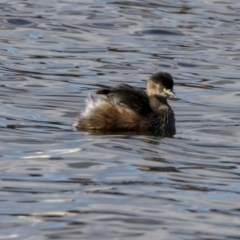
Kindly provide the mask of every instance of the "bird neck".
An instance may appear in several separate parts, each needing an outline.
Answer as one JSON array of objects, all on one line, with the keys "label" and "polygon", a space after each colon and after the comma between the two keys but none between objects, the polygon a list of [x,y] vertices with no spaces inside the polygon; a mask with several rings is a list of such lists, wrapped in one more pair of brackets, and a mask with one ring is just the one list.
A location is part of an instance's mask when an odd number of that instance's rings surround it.
[{"label": "bird neck", "polygon": [[168,105],[167,98],[159,95],[152,95],[148,97],[150,98],[149,99],[150,105],[153,111],[161,111],[165,109],[165,110],[170,109],[172,108]]}]

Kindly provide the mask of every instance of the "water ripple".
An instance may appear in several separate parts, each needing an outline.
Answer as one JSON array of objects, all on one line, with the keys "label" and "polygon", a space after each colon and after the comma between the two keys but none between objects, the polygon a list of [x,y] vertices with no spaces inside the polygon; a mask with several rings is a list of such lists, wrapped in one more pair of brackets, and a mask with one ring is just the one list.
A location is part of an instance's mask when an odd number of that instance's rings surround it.
[{"label": "water ripple", "polygon": [[[114,0],[66,1],[14,1],[1,3],[0,88],[0,128],[1,134],[0,159],[0,199],[1,239],[111,239],[115,238],[160,239],[239,239],[239,157],[240,133],[239,94],[240,90],[239,71],[239,20],[240,4],[236,1],[167,1],[118,1]],[[164,138],[123,133],[102,135],[73,131],[71,125],[85,105],[85,97],[100,84],[113,86],[122,82],[145,88],[148,77],[156,71],[170,72],[175,80],[177,99],[168,101],[176,113],[177,134],[172,138]]]}]

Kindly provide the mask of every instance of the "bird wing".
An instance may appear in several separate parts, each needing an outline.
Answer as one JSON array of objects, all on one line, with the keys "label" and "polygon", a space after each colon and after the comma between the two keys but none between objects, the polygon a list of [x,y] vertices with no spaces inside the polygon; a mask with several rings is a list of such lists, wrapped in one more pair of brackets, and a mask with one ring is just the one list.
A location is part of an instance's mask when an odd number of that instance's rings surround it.
[{"label": "bird wing", "polygon": [[126,84],[122,84],[116,87],[105,87],[100,89],[95,93],[100,94],[102,94],[106,96],[108,100],[114,104],[117,104],[130,109],[144,116],[145,116],[151,112],[152,112],[152,110],[149,104],[149,99],[145,91],[144,91],[140,88],[131,86]]}]

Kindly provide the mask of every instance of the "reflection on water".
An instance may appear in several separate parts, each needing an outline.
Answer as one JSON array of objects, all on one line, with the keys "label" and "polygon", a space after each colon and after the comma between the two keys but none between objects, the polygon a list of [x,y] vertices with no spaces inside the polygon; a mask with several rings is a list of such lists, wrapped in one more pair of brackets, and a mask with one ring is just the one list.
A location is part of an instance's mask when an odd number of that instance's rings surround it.
[{"label": "reflection on water", "polygon": [[[111,0],[89,1],[31,1],[6,1],[1,4],[0,69],[1,80],[0,84],[1,108],[0,126],[1,130],[0,163],[0,202],[0,239],[126,239],[130,238],[145,239],[197,239],[239,239],[239,151],[240,139],[239,122],[240,118],[239,107],[240,102],[239,59],[239,15],[240,5],[238,1],[162,1],[115,1]],[[147,77],[157,71],[168,71],[174,76],[178,98],[170,103],[176,115],[177,133],[173,138],[162,138],[154,136],[118,133],[105,135],[73,131],[71,127],[73,121],[84,106],[88,92],[96,89],[97,84],[113,85],[126,83],[145,88]]]}]

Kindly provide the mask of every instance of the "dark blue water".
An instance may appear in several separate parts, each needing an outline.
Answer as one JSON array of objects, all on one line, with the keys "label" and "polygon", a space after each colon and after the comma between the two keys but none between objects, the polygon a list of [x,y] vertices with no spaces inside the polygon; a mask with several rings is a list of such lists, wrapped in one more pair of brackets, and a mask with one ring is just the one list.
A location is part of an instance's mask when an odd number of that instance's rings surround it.
[{"label": "dark blue water", "polygon": [[[240,60],[240,3],[236,0],[217,1],[213,0],[161,1],[120,1],[94,0],[90,1],[68,0],[39,1],[13,0],[0,3],[0,131],[0,239],[40,240],[45,239],[114,239],[220,240],[240,239],[240,212],[239,208],[240,188],[240,110]],[[171,72],[175,80],[175,91],[178,98],[169,102],[175,112],[177,133],[173,138],[160,138],[152,136],[122,134],[114,135],[94,135],[84,132],[73,131],[71,125],[85,105],[85,99],[89,92],[97,89],[96,84],[105,84],[113,86],[120,83],[127,83],[144,88],[150,75],[159,71]]]}]

